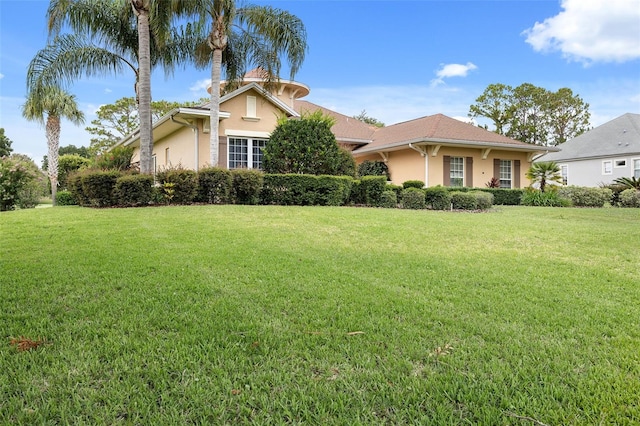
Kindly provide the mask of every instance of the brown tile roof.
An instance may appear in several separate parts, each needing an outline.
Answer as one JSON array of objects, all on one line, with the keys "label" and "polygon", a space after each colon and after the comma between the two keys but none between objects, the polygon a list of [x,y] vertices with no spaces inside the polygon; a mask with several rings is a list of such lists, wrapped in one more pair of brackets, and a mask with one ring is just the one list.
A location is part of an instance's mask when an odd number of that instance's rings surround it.
[{"label": "brown tile roof", "polygon": [[307,101],[299,100],[294,101],[294,109],[301,114],[305,112],[313,112],[317,110],[322,110],[323,114],[328,115],[334,118],[336,122],[331,130],[335,135],[338,141],[354,142],[354,139],[363,143],[370,142],[372,139],[376,128],[354,118],[336,112]]},{"label": "brown tile roof", "polygon": [[528,147],[534,148],[533,146],[455,119],[446,116],[442,114],[431,115],[377,129],[373,137],[373,142],[356,150],[355,152],[375,150],[419,142],[432,142],[492,145],[509,145],[523,148]]}]

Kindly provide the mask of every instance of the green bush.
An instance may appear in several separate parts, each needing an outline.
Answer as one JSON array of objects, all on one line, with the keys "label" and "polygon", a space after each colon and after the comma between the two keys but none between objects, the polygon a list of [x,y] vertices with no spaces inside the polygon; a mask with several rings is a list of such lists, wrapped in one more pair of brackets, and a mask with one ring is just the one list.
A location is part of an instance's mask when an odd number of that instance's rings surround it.
[{"label": "green bush", "polygon": [[342,176],[346,176],[354,178],[356,174],[356,163],[351,151],[341,147],[340,146],[338,156],[338,165],[336,170],[335,175]]},{"label": "green bush", "polygon": [[[383,191],[380,202],[380,207],[387,208],[397,208],[398,206],[398,198],[396,192],[392,190],[388,190]],[[422,197],[423,199],[424,201],[424,197]]]},{"label": "green bush", "polygon": [[467,192],[455,191],[451,193],[451,205],[453,209],[460,210],[476,210],[477,206],[476,196],[471,192]]},{"label": "green bush", "polygon": [[36,176],[28,165],[17,159],[6,157],[0,157],[0,211],[5,211],[12,210],[20,203],[21,191],[25,190],[36,178]]},{"label": "green bush", "polygon": [[412,188],[416,188],[420,189],[424,188],[425,185],[423,181],[417,180],[410,180],[403,182],[403,184],[402,185],[404,189]]},{"label": "green bush", "polygon": [[222,204],[230,202],[233,180],[230,170],[214,167],[207,167],[198,171],[198,188],[197,201],[212,204]]},{"label": "green bush", "polygon": [[493,204],[498,205],[520,205],[522,196],[525,190],[521,189],[516,189],[494,188],[478,188],[479,191],[482,191],[493,195]]},{"label": "green bush", "polygon": [[488,210],[493,206],[494,202],[494,198],[493,194],[483,191],[477,191],[470,192],[476,197],[476,208],[480,210]]},{"label": "green bush", "polygon": [[231,171],[232,179],[232,191],[233,201],[237,204],[259,204],[260,196],[263,185],[264,174],[258,170],[236,169]]},{"label": "green bush", "polygon": [[425,193],[425,199],[426,203],[431,209],[438,210],[447,210],[451,208],[451,195],[447,188],[440,186],[426,188]]},{"label": "green bush", "polygon": [[346,204],[347,201],[350,195],[353,178],[349,176],[332,176],[325,175],[315,177],[315,191],[316,197],[314,204],[326,206],[338,206]]},{"label": "green bush", "polygon": [[124,171],[132,169],[132,165],[131,161],[133,156],[134,147],[129,147],[117,146],[101,155],[96,158],[96,167],[105,170],[115,170]]},{"label": "green bush", "polygon": [[361,163],[358,166],[357,172],[359,177],[368,176],[386,176],[387,180],[392,180],[386,163],[382,161],[376,161],[366,160]]},{"label": "green bush", "polygon": [[557,190],[559,197],[570,199],[573,205],[577,207],[602,207],[607,203],[611,202],[613,194],[612,190],[608,188],[596,188],[572,186],[565,187],[562,187]]},{"label": "green bush", "polygon": [[385,187],[385,191],[392,191],[396,194],[396,198],[399,200],[401,197],[402,190],[404,189],[402,186],[398,185],[391,184],[387,183]]},{"label": "green bush", "polygon": [[349,199],[353,179],[348,176],[335,176],[325,175],[321,176],[297,174],[265,174],[261,194],[261,203],[266,204],[291,205],[344,205]]},{"label": "green bush", "polygon": [[82,183],[82,175],[88,173],[88,171],[78,171],[70,174],[67,178],[67,189],[71,194],[78,205],[83,206],[90,206],[90,202],[88,198],[84,193]]},{"label": "green bush", "polygon": [[60,189],[68,189],[68,185],[67,180],[70,174],[76,171],[87,167],[91,164],[91,160],[88,159],[77,154],[67,154],[59,156],[58,161],[58,181]]},{"label": "green bush", "polygon": [[528,188],[524,193],[521,199],[521,204],[527,206],[535,206],[558,207],[566,207],[571,206],[571,202],[569,199],[560,197],[557,191],[549,190],[545,192],[532,188]]},{"label": "green bush", "polygon": [[76,200],[71,191],[67,190],[62,190],[57,192],[56,199],[56,204],[59,206],[65,206],[76,205],[78,204]]},{"label": "green bush", "polygon": [[197,194],[198,188],[198,182],[196,172],[192,170],[186,169],[179,165],[166,168],[156,174],[156,180],[164,190],[166,201],[172,204],[188,204],[192,203]]},{"label": "green bush", "polygon": [[103,207],[114,206],[116,203],[114,196],[115,185],[118,178],[122,175],[122,171],[112,170],[100,171],[92,170],[81,174],[82,193],[88,201],[88,205],[95,207]]},{"label": "green bush", "polygon": [[378,206],[380,203],[382,194],[386,188],[386,176],[365,176],[360,179],[359,189],[361,192],[361,198],[367,206]]},{"label": "green bush", "polygon": [[122,176],[117,179],[114,191],[114,195],[117,205],[127,207],[146,206],[153,200],[153,188],[154,180],[153,176],[144,174],[132,174]]},{"label": "green bush", "polygon": [[424,190],[417,188],[413,187],[409,187],[409,188],[402,190],[401,203],[403,209],[423,209],[426,207],[425,196]]},{"label": "green bush", "polygon": [[619,203],[621,207],[625,207],[640,208],[640,191],[631,188],[625,190],[620,193],[619,198]]}]

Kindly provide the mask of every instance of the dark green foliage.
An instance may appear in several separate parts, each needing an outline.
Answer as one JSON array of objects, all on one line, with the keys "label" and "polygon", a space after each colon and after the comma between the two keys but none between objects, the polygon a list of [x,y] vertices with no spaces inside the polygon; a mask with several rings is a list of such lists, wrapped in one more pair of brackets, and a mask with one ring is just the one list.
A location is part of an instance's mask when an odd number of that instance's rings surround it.
[{"label": "dark green foliage", "polygon": [[366,160],[358,165],[358,176],[362,177],[365,176],[386,176],[388,180],[392,180],[386,163],[382,161],[376,161]]},{"label": "dark green foliage", "polygon": [[453,209],[460,210],[475,210],[477,206],[476,198],[473,193],[469,192],[453,191],[455,192],[451,192],[451,205]]},{"label": "dark green foliage", "polygon": [[331,205],[336,206],[345,204],[349,198],[353,179],[348,176],[332,176],[326,175],[322,176],[291,174],[265,174],[264,179],[264,185],[261,194],[261,203],[266,204],[291,205]]},{"label": "dark green foliage", "polygon": [[401,201],[402,208],[407,209],[424,209],[426,206],[425,197],[425,193],[423,189],[413,187],[409,187],[409,188],[402,190]]},{"label": "dark green foliage", "polygon": [[319,112],[304,116],[299,119],[293,119],[280,122],[271,134],[268,142],[263,150],[263,163],[264,171],[268,173],[281,174],[297,173],[301,174],[332,175],[344,174],[349,166],[345,164],[345,157],[339,148],[334,135],[331,131],[332,121]]},{"label": "dark green foliage", "polygon": [[403,182],[403,184],[402,185],[404,189],[411,188],[416,188],[420,189],[424,188],[425,185],[423,181],[417,180],[410,180]]},{"label": "dark green foliage", "polygon": [[[392,190],[386,189],[388,190],[383,191],[380,202],[380,207],[387,208],[398,208],[398,198],[396,192]],[[423,198],[424,201],[424,197]]]},{"label": "dark green foliage", "polygon": [[447,190],[447,188],[440,186],[433,187],[425,188],[425,199],[426,203],[431,209],[438,210],[447,210],[451,208],[451,198],[450,191]]},{"label": "dark green foliage", "polygon": [[82,172],[75,172],[70,174],[67,178],[67,189],[71,194],[78,205],[83,206],[90,206],[90,202],[84,193],[82,185],[82,175],[88,173],[88,171],[84,171]]},{"label": "dark green foliage", "polygon": [[521,204],[527,206],[563,207],[571,206],[571,201],[568,199],[560,197],[557,191],[549,191],[543,192],[539,190],[528,188],[524,193],[521,199]]},{"label": "dark green foliage", "polygon": [[627,207],[640,208],[640,190],[630,188],[625,190],[620,193],[619,198],[619,205],[622,207]]},{"label": "dark green foliage", "polygon": [[188,204],[192,203],[197,194],[198,188],[198,181],[196,171],[186,169],[181,166],[176,166],[168,168],[156,173],[156,181],[160,184],[161,188],[166,188],[167,202],[174,204]]},{"label": "dark green foliage", "polygon": [[392,191],[396,194],[396,198],[399,200],[401,197],[401,193],[403,189],[403,187],[399,185],[395,185],[387,183],[387,184],[385,187],[385,191]]},{"label": "dark green foliage", "polygon": [[230,170],[214,167],[207,167],[198,171],[198,188],[197,201],[212,204],[222,204],[230,202],[233,180]]},{"label": "dark green foliage", "polygon": [[486,210],[492,207],[494,200],[494,196],[490,193],[483,191],[474,191],[470,193],[475,196],[476,200],[476,209],[481,210]]},{"label": "dark green foliage", "polygon": [[516,189],[494,188],[478,188],[479,191],[485,192],[489,193],[493,195],[493,205],[520,205],[521,198],[524,191],[523,189]]},{"label": "dark green foliage", "polygon": [[56,199],[56,205],[61,206],[77,205],[78,204],[75,198],[71,192],[72,191],[66,190],[62,190],[57,192]]},{"label": "dark green foliage", "polygon": [[21,191],[27,187],[36,177],[35,173],[30,169],[29,165],[20,160],[5,156],[0,158],[0,211],[4,211],[13,210],[18,203],[19,205]]},{"label": "dark green foliage", "polygon": [[365,176],[360,179],[360,190],[362,194],[361,197],[365,204],[369,206],[378,206],[380,202],[383,193],[386,188],[386,176]]},{"label": "dark green foliage", "polygon": [[83,199],[87,200],[89,205],[95,207],[105,207],[117,205],[114,195],[115,184],[118,178],[123,175],[121,171],[113,170],[101,171],[91,170],[80,174],[81,180]]},{"label": "dark green foliage", "polygon": [[340,147],[339,150],[338,167],[336,171],[335,175],[342,176],[348,176],[354,178],[356,174],[356,165],[355,160],[349,150]]},{"label": "dark green foliage", "polygon": [[622,177],[614,180],[614,183],[622,186],[627,189],[633,189],[640,190],[640,178],[632,177]]},{"label": "dark green foliage", "polygon": [[603,207],[606,203],[610,203],[614,192],[608,188],[595,188],[585,187],[569,186],[567,187],[562,187],[557,190],[559,196],[571,200],[573,206],[580,207]]},{"label": "dark green foliage", "polygon": [[152,200],[153,196],[153,189],[154,179],[152,175],[133,174],[131,175],[125,175],[118,178],[115,186],[114,195],[117,205],[125,207],[147,206]]},{"label": "dark green foliage", "polygon": [[259,203],[260,195],[263,185],[264,173],[256,170],[236,169],[231,171],[232,179],[232,195],[234,203],[239,204],[247,204],[251,205]]},{"label": "dark green foliage", "polygon": [[58,159],[58,177],[59,187],[62,189],[67,189],[67,178],[69,174],[73,172],[89,166],[91,164],[91,160],[88,159],[77,154],[66,154],[64,155],[60,155]]},{"label": "dark green foliage", "polygon": [[109,151],[101,155],[96,158],[96,167],[105,170],[119,170],[123,171],[131,169],[132,167],[131,161],[133,156],[133,147],[127,147],[119,146],[113,148]]},{"label": "dark green foliage", "polygon": [[0,128],[0,157],[2,157],[9,156],[13,150],[11,146],[12,145],[12,141],[5,135],[5,130],[4,128]]}]

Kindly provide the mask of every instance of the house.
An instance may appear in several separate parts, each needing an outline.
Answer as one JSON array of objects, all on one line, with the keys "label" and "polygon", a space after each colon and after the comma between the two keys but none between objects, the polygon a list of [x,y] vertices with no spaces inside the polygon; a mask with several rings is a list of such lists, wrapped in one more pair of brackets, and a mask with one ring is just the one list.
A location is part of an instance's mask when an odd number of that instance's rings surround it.
[{"label": "house", "polygon": [[611,183],[616,179],[622,177],[633,177],[640,178],[640,114],[627,113],[578,136],[560,145],[561,151],[547,154],[536,161],[554,161],[560,166],[564,185],[594,187]]},{"label": "house", "polygon": [[[483,187],[494,177],[499,178],[500,186],[506,188],[521,188],[528,185],[525,175],[534,158],[553,148],[544,148],[520,142],[440,114],[425,117],[381,128],[374,127],[353,118],[300,99],[309,94],[309,87],[295,81],[280,81],[277,90],[266,91],[258,72],[254,70],[246,75],[242,85],[237,89],[221,97],[219,121],[219,166],[230,169],[239,168],[262,169],[262,150],[281,116],[296,118],[307,112],[319,110],[335,119],[332,129],[339,144],[351,151],[357,163],[367,160],[384,161],[388,166],[393,184],[401,184],[408,180],[423,180],[426,186],[444,185],[449,186]],[[160,168],[177,165],[197,170],[209,163],[209,105],[198,107],[175,109],[155,123],[153,127],[155,167]],[[139,161],[139,134],[135,132],[120,141],[118,145],[134,147],[134,161]]]}]

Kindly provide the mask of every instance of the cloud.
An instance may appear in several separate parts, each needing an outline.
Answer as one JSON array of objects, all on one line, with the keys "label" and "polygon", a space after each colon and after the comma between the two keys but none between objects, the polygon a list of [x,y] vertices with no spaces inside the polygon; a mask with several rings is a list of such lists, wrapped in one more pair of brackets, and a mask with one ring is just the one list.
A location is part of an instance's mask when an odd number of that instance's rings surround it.
[{"label": "cloud", "polygon": [[105,88],[104,91],[104,93],[108,94],[113,92],[112,91],[112,90],[108,88]]},{"label": "cloud", "polygon": [[546,19],[541,23],[537,21],[533,27],[526,30],[521,34],[526,35],[526,41],[538,52],[549,52],[560,51],[566,59],[588,64],[595,62],[625,62],[640,58],[640,37],[638,37],[638,25],[640,21],[640,3],[636,0],[562,0],[561,5],[563,11],[557,15]]},{"label": "cloud", "polygon": [[444,78],[459,77],[466,77],[470,71],[477,69],[476,65],[470,62],[465,63],[467,64],[442,64],[442,66],[436,73],[437,78],[432,80],[430,84],[433,86],[445,83],[444,82]]},{"label": "cloud", "polygon": [[4,78],[4,74],[0,73],[0,79],[3,79]]},{"label": "cloud", "polygon": [[204,80],[199,80],[194,83],[194,84],[190,86],[189,90],[195,93],[200,96],[200,95],[205,96],[209,94],[206,92],[207,88],[211,85],[211,79],[202,79]]}]

